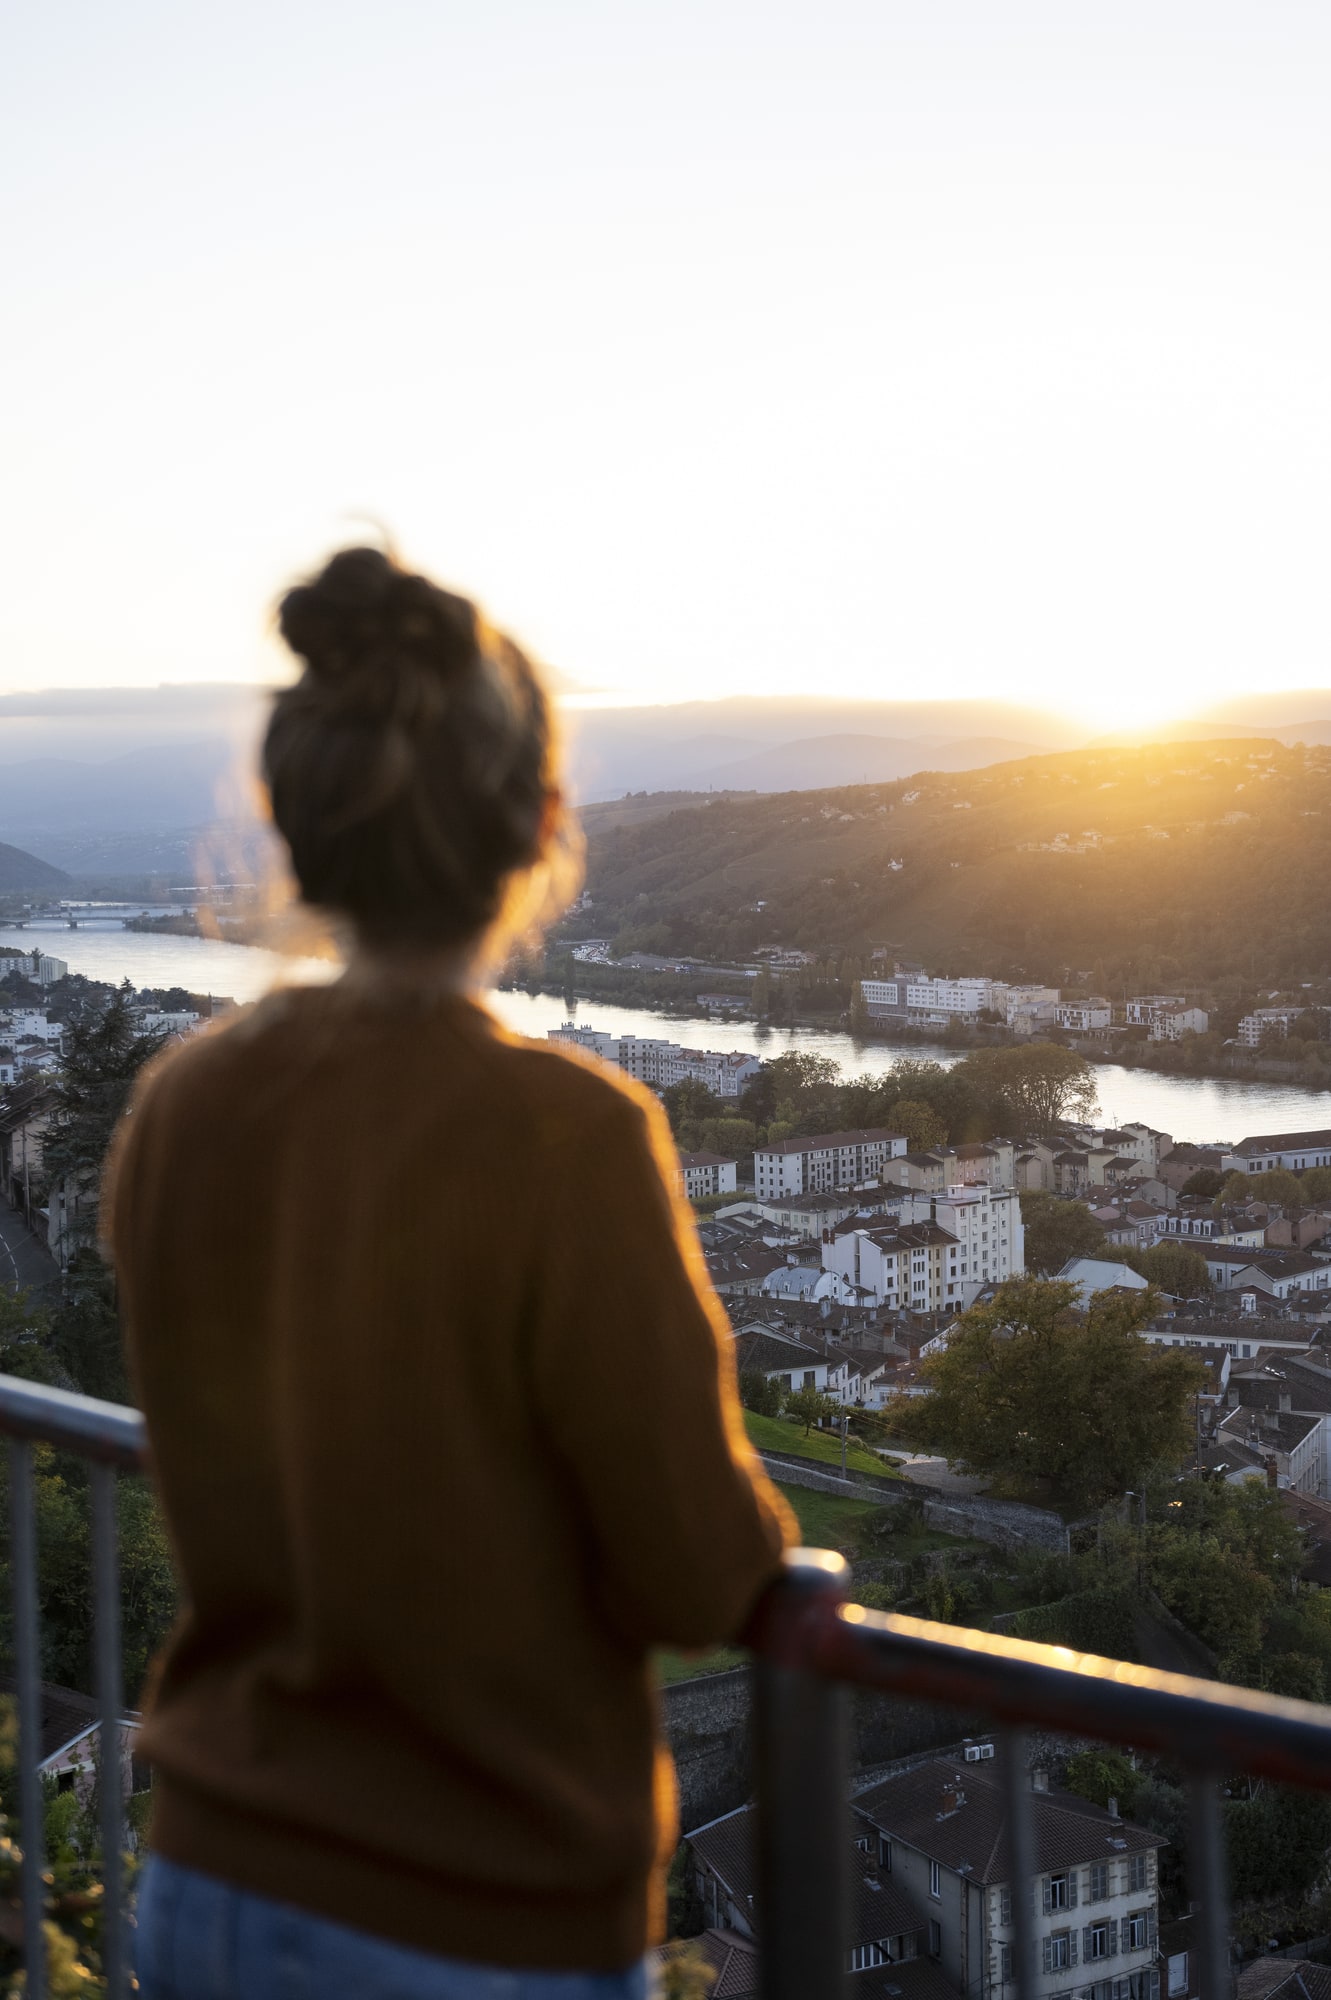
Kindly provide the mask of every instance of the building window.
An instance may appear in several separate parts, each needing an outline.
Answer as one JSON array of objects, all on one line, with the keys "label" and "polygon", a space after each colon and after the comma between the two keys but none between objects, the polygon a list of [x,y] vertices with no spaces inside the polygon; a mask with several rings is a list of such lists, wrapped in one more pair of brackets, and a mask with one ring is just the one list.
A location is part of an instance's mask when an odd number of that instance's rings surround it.
[{"label": "building window", "polygon": [[1110,1943],[1109,1923],[1104,1920],[1087,1927],[1085,1942],[1087,1958],[1093,1960],[1109,1957]]},{"label": "building window", "polygon": [[880,1832],[878,1839],[878,1865],[883,1872],[890,1874],[892,1870],[892,1848],[890,1839]]},{"label": "building window", "polygon": [[1149,1912],[1141,1911],[1130,1914],[1126,1921],[1126,1948],[1130,1950],[1146,1949],[1152,1942],[1150,1931]]},{"label": "building window", "polygon": [[1067,1931],[1052,1934],[1046,1941],[1047,1953],[1047,1970],[1057,1970],[1065,1969],[1071,1964],[1070,1935]]},{"label": "building window", "polygon": [[1069,1880],[1067,1874],[1051,1875],[1048,1879],[1048,1890],[1045,1907],[1047,1911],[1056,1911],[1070,1907]]},{"label": "building window", "polygon": [[885,1941],[875,1941],[856,1946],[852,1949],[849,1969],[853,1972],[890,1963],[890,1954]]},{"label": "building window", "polygon": [[940,1865],[935,1861],[929,1861],[929,1895],[936,1899],[941,1899],[941,1874]]},{"label": "building window", "polygon": [[1014,1950],[1012,1945],[1003,1943],[1000,1947],[1000,1979],[1005,1982],[1011,1981],[1014,1975]]},{"label": "building window", "polygon": [[1089,1871],[1088,1900],[1093,1901],[1105,1900],[1108,1895],[1108,1865],[1102,1861],[1091,1865]]},{"label": "building window", "polygon": [[1137,1854],[1130,1857],[1128,1868],[1128,1889],[1133,1892],[1144,1890],[1147,1885],[1147,1855]]},{"label": "building window", "polygon": [[941,1955],[941,1926],[937,1920],[931,1919],[929,1923],[928,1934],[929,1941],[928,1946],[930,1956],[937,1958]]}]

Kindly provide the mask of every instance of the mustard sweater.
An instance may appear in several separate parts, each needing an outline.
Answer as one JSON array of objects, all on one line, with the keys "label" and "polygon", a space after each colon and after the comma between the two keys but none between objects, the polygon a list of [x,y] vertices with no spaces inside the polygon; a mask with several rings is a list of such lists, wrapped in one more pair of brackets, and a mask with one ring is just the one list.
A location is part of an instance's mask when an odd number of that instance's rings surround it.
[{"label": "mustard sweater", "polygon": [[368,995],[342,985],[284,992],[156,1065],[141,1084],[114,1148],[103,1215],[121,1289],[131,1364],[187,1605],[158,1665],[143,1746],[156,1767],[155,1845],[172,1860],[420,1949],[514,1967],[617,1969],[660,1934],[663,1865],[675,1838],[673,1774],[660,1741],[648,1648],[703,1646],[733,1636],[775,1567],[792,1522],[743,1438],[725,1317],[709,1288],[690,1216],[668,1187],[671,1139],[655,1100],[583,1059],[511,1037],[471,1000]]}]

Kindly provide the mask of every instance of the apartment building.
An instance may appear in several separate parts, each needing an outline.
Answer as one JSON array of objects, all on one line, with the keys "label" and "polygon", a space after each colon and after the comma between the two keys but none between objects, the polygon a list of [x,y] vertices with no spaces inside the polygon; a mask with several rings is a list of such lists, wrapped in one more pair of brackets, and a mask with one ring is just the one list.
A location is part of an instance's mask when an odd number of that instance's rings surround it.
[{"label": "apartment building", "polygon": [[44,986],[53,984],[67,976],[69,969],[68,963],[56,957],[36,951],[5,950],[0,950],[0,979],[15,971],[24,977]]},{"label": "apartment building", "polygon": [[1107,1029],[1112,1023],[1112,1004],[1107,998],[1093,997],[1084,1001],[1062,1001],[1055,1009],[1055,1024],[1069,1032],[1085,1034]]},{"label": "apartment building", "polygon": [[1302,1006],[1270,1007],[1256,1009],[1241,1019],[1236,1032],[1236,1039],[1243,1046],[1256,1049],[1264,1040],[1287,1038],[1290,1026],[1306,1011]]},{"label": "apartment building", "polygon": [[603,1031],[568,1023],[547,1031],[547,1038],[559,1044],[580,1048],[614,1066],[650,1088],[661,1090],[686,1080],[700,1081],[719,1098],[735,1100],[763,1066],[760,1058],[748,1051],[713,1051],[688,1048],[665,1039],[630,1036],[615,1037]]},{"label": "apartment building", "polygon": [[1024,1236],[1018,1192],[980,1184],[952,1186],[941,1196],[913,1192],[902,1199],[895,1217],[881,1222],[846,1220],[822,1246],[822,1265],[855,1289],[866,1305],[925,1312],[954,1313],[967,1309],[984,1287],[1024,1273]]},{"label": "apartment building", "polygon": [[736,1161],[708,1151],[678,1154],[677,1184],[688,1199],[695,1199],[736,1191]]},{"label": "apartment building", "polygon": [[1125,1020],[1128,1025],[1145,1026],[1151,1040],[1178,1040],[1185,1033],[1205,1033],[1209,1025],[1209,1017],[1205,1010],[1189,1004],[1184,995],[1144,995],[1129,999],[1125,1005]]},{"label": "apartment building", "polygon": [[993,1012],[1018,1031],[1029,1032],[1052,1021],[1059,998],[1058,988],[1037,986],[1014,986],[984,978],[939,979],[899,967],[893,979],[867,979],[860,982],[862,1000],[871,1019],[896,1020],[915,1026],[944,1025],[953,1020],[976,1021],[982,1012]]},{"label": "apartment building", "polygon": [[783,1196],[827,1191],[839,1187],[848,1187],[879,1178],[891,1161],[907,1154],[909,1142],[906,1136],[884,1128],[867,1128],[793,1138],[755,1150],[755,1191],[759,1202]]},{"label": "apartment building", "polygon": [[1013,1881],[1009,1820],[993,1744],[981,1741],[967,1745],[960,1757],[939,1757],[881,1781],[853,1799],[881,1877],[927,1916],[926,1949],[956,1992],[985,2000],[1016,1996],[1013,1912],[1017,1895],[1026,1895],[1035,1914],[1036,1950],[1034,1993],[1047,2000],[1159,2000],[1157,1866],[1161,1837],[1133,1825],[1077,1796],[1049,1791],[1042,1772],[1032,1771],[1033,1845],[1041,1870],[1024,1883]]},{"label": "apartment building", "polygon": [[1331,1165],[1331,1128],[1321,1128],[1311,1131],[1258,1135],[1246,1138],[1233,1149],[1222,1156],[1222,1171],[1227,1172],[1256,1173],[1276,1168],[1286,1168],[1297,1172],[1309,1167]]}]

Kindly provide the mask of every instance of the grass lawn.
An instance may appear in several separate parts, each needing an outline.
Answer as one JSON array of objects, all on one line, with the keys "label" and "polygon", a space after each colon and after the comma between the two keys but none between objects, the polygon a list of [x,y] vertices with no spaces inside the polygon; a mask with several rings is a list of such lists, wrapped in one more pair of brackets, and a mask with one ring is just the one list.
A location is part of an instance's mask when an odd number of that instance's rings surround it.
[{"label": "grass lawn", "polygon": [[687,1655],[671,1651],[657,1652],[656,1665],[661,1684],[666,1686],[703,1675],[713,1674],[746,1664],[749,1656],[741,1648],[721,1647],[702,1655]]},{"label": "grass lawn", "polygon": [[[766,1417],[746,1410],[744,1416],[749,1438],[756,1448],[784,1452],[827,1464],[839,1472],[841,1462],[840,1437],[813,1430],[805,1437],[802,1425],[779,1418]],[[892,1465],[852,1437],[847,1440],[847,1471],[867,1472],[890,1478],[900,1476]]]}]

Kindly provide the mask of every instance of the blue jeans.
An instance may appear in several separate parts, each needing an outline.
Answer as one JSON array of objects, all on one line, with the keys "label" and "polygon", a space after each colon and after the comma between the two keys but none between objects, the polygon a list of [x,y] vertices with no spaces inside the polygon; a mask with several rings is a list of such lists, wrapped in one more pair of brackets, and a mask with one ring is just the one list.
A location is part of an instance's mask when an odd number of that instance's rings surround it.
[{"label": "blue jeans", "polygon": [[650,2000],[652,1985],[645,1960],[620,1973],[529,1971],[476,1964],[422,1953],[236,1887],[154,1855],[142,1875],[138,1901],[136,1968],[142,2000]]}]

